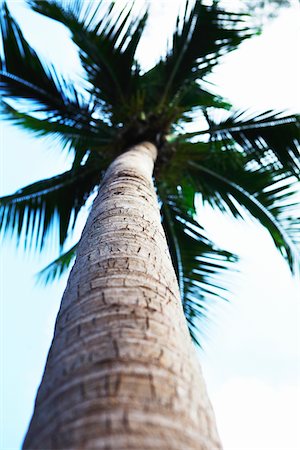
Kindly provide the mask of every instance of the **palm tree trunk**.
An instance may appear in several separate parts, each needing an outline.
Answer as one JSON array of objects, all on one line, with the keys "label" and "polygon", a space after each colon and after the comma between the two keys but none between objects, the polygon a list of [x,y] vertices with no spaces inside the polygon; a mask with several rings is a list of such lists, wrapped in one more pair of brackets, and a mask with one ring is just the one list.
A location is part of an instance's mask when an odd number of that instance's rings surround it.
[{"label": "palm tree trunk", "polygon": [[42,381],[37,396],[34,414],[24,442],[23,449],[79,449],[106,449],[213,450],[221,448],[216,430],[214,417],[185,321],[177,284],[160,218],[159,206],[152,181],[153,167],[157,150],[151,143],[144,143],[132,148],[114,161],[105,176],[82,235],[75,264],[70,275],[56,323],[55,332]]}]

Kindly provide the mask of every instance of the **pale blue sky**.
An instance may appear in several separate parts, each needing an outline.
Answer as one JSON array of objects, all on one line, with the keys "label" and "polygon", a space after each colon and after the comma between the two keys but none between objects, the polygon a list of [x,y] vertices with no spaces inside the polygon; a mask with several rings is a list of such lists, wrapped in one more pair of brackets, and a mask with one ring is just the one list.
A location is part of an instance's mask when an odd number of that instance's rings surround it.
[{"label": "pale blue sky", "polygon": [[[298,287],[290,275],[287,267],[265,232],[253,224],[234,224],[214,214],[209,210],[200,211],[208,227],[221,244],[241,254],[240,273],[230,278],[233,293],[231,304],[221,304],[211,312],[212,319],[205,325],[206,336],[204,350],[199,356],[202,362],[225,450],[295,450],[300,447],[299,434],[297,443],[297,424],[300,420],[299,367],[296,363],[299,352],[299,302]],[[48,249],[45,255],[26,255],[7,240],[2,246],[0,259],[2,368],[1,394],[2,434],[0,450],[19,450],[31,414],[36,390],[40,380],[52,334],[56,314],[67,277],[47,288],[35,285],[35,274],[55,256],[54,248]],[[297,52],[299,10],[295,1],[295,8],[281,13],[281,17],[266,29],[263,35],[243,44],[240,50],[226,57],[226,61],[211,78],[219,87],[219,93],[226,95],[237,107],[295,109],[300,105],[299,89],[297,83],[300,74],[299,63],[294,56]],[[63,171],[68,163],[67,155],[49,140],[38,140],[6,124],[2,124],[0,132],[1,170],[1,195],[10,193],[27,184]],[[73,47],[67,41],[67,34],[60,25],[53,27],[45,18],[39,18],[22,8],[22,2],[8,0],[9,5],[19,20],[25,33],[36,48],[68,72],[77,72],[77,57]],[[156,57],[162,30],[169,27],[177,1],[155,3],[156,15],[148,34],[149,41],[139,55],[148,60]]]}]

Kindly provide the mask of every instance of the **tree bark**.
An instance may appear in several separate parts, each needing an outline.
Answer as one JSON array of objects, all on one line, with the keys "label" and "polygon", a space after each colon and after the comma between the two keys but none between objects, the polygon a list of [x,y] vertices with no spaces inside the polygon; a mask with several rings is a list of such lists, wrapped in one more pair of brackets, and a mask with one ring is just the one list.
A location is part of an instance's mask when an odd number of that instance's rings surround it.
[{"label": "tree bark", "polygon": [[75,264],[70,275],[56,323],[54,336],[42,381],[38,391],[34,413],[22,448],[34,450],[63,449],[90,450],[94,449],[129,450],[157,449],[162,450],[213,450],[221,448],[216,430],[214,417],[183,313],[178,286],[161,223],[158,203],[152,179],[156,148],[147,142],[136,146],[120,156],[111,164],[103,180],[82,235]]}]

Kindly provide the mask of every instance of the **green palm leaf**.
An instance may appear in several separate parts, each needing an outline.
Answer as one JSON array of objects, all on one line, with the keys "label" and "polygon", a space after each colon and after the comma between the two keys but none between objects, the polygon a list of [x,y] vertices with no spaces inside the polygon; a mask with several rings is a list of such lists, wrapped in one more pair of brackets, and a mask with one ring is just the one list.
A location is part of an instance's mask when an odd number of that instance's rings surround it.
[{"label": "green palm leaf", "polygon": [[136,49],[141,37],[147,18],[147,12],[141,17],[131,17],[132,6],[125,6],[121,12],[117,10],[117,5],[112,2],[86,3],[82,1],[68,1],[63,4],[57,1],[51,1],[27,0],[32,9],[65,25],[71,31],[73,40],[80,49],[80,57],[94,92],[113,109],[119,109],[120,103],[124,106],[136,88],[136,83],[138,75],[138,70],[134,60]]},{"label": "green palm leaf", "polygon": [[74,87],[66,82],[63,78],[56,74],[54,69],[46,66],[39,58],[37,54],[30,46],[25,39],[18,25],[11,15],[5,2],[0,5],[0,20],[2,39],[2,47],[0,63],[0,74],[1,78],[0,89],[2,95],[11,99],[27,99],[35,103],[41,111],[54,113],[62,117],[66,115],[75,117],[88,115],[89,108],[88,104],[84,105]]},{"label": "green palm leaf", "polygon": [[300,249],[297,245],[300,236],[299,215],[292,211],[297,193],[296,186],[300,187],[294,179],[286,179],[282,180],[282,176],[270,172],[238,170],[231,170],[230,177],[205,166],[189,161],[191,175],[199,192],[205,193],[204,198],[211,204],[218,207],[223,211],[232,213],[236,217],[245,218],[245,209],[253,217],[257,219],[269,232],[276,246],[287,260],[293,272],[298,271],[300,267]]},{"label": "green palm leaf", "polygon": [[179,189],[185,199],[185,206],[191,215],[195,213],[195,197],[198,192],[201,196],[203,201],[220,210],[225,214],[229,214],[240,219],[254,217],[268,230],[276,246],[287,260],[292,271],[295,272],[299,269],[300,255],[299,241],[300,237],[299,214],[296,207],[299,203],[299,182],[295,176],[287,176],[284,169],[267,168],[263,166],[254,168],[247,154],[243,154],[233,141],[228,140],[223,142],[214,141],[210,142],[181,142],[173,144],[173,157],[171,162],[161,174],[164,179],[169,186],[173,186],[173,192]]},{"label": "green palm leaf", "polygon": [[209,131],[212,137],[212,140],[225,141],[231,138],[238,143],[244,153],[247,154],[249,161],[253,161],[259,166],[272,169],[282,168],[288,173],[292,173],[300,179],[300,136],[299,132],[300,128],[300,121],[298,116],[285,116],[279,113],[272,111],[268,111],[261,114],[249,116],[246,112],[240,112],[234,113],[224,120],[216,124],[211,119]]},{"label": "green palm leaf", "polygon": [[231,104],[227,101],[224,100],[221,96],[210,93],[208,90],[204,89],[204,82],[195,81],[190,83],[182,90],[180,94],[177,98],[177,104],[179,108],[189,113],[200,109],[211,107],[216,108],[227,109],[231,109]]},{"label": "green palm leaf", "polygon": [[62,147],[74,150],[74,162],[75,166],[81,163],[83,159],[91,150],[106,157],[112,157],[113,148],[111,146],[112,142],[116,135],[109,126],[99,119],[94,119],[89,123],[76,122],[68,120],[61,120],[54,116],[49,116],[43,119],[18,111],[13,107],[2,100],[0,107],[0,117],[9,121],[19,127],[34,134],[39,137],[44,136],[50,136],[55,139],[57,139]]},{"label": "green palm leaf", "polygon": [[183,196],[178,202],[178,195],[169,195],[164,198],[162,209],[162,221],[166,235],[173,263],[177,276],[182,298],[184,311],[188,324],[190,333],[195,343],[200,345],[199,326],[199,319],[206,315],[207,307],[213,300],[223,299],[227,300],[227,288],[226,290],[223,276],[227,269],[232,268],[233,262],[237,260],[236,256],[229,252],[220,250],[208,237],[204,229],[193,219],[192,215],[184,211],[183,206],[185,200]]},{"label": "green palm leaf", "polygon": [[67,251],[60,254],[58,258],[57,258],[37,274],[38,281],[44,283],[42,284],[47,284],[53,282],[57,278],[61,276],[68,270],[70,266],[73,262],[75,258],[78,245],[78,243],[73,246]]},{"label": "green palm leaf", "polygon": [[194,83],[197,79],[201,79],[211,71],[222,55],[237,48],[242,41],[252,36],[257,30],[251,30],[246,26],[245,15],[225,12],[215,3],[211,6],[206,6],[200,1],[187,1],[183,17],[178,16],[176,28],[173,38],[172,46],[165,58],[160,61],[154,68],[145,75],[145,84],[156,85],[157,89],[157,97],[161,99],[159,104],[163,105],[173,99],[177,100],[177,96],[185,95],[186,90],[190,90],[190,83]]},{"label": "green palm leaf", "polygon": [[4,232],[15,232],[18,239],[24,231],[26,237],[25,242],[25,246],[31,246],[35,242],[36,247],[42,248],[45,242],[46,237],[53,225],[59,224],[59,240],[61,247],[64,243],[68,234],[68,230],[73,228],[79,211],[84,204],[96,185],[98,185],[101,174],[100,163],[96,160],[97,164],[95,164],[95,157],[91,153],[85,165],[48,179],[43,180],[32,184],[21,189],[14,194],[0,198],[0,230]]},{"label": "green palm leaf", "polygon": [[[68,84],[51,69],[47,68],[41,61],[36,53],[26,41],[20,29],[10,14],[7,5],[3,3],[0,9],[0,21],[2,37],[2,47],[0,66],[1,81],[0,86],[0,91],[4,98],[1,104],[1,116],[10,120],[15,124],[40,136],[50,134],[59,139],[62,146],[72,148],[75,152],[76,163],[79,164],[88,151],[95,148],[97,152],[107,152],[107,146],[112,142],[112,131],[107,123],[100,119],[99,102],[92,97],[87,101],[80,97],[73,86]],[[30,101],[26,108],[30,110],[30,114],[23,111],[24,105],[20,100],[25,99]],[[37,113],[33,110],[37,108]]]}]

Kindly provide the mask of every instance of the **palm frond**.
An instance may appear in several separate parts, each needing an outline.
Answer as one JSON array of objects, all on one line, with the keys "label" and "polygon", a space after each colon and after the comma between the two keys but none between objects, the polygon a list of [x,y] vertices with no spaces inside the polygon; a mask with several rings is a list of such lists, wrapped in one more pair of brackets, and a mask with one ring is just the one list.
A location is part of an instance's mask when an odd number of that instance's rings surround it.
[{"label": "palm frond", "polygon": [[98,161],[95,165],[95,157],[92,153],[88,158],[85,165],[73,169],[51,178],[40,181],[27,186],[21,189],[14,194],[0,198],[0,230],[5,233],[9,231],[16,234],[18,240],[24,230],[25,236],[24,246],[29,247],[35,243],[35,246],[42,248],[45,242],[46,237],[52,227],[57,224],[59,229],[59,242],[62,247],[68,235],[68,231],[74,227],[78,213],[81,208],[85,203],[94,188],[99,182],[101,175],[101,165]]},{"label": "palm frond", "polygon": [[[44,135],[51,134],[59,139],[63,146],[74,149],[77,160],[82,159],[87,152],[96,147],[98,152],[102,144],[106,146],[113,140],[109,125],[94,114],[97,104],[93,97],[88,102],[78,94],[73,85],[69,84],[41,61],[36,53],[26,41],[19,27],[11,15],[5,2],[0,6],[0,21],[2,37],[2,49],[0,63],[0,73],[1,77],[0,90],[3,97],[1,104],[1,118],[9,119],[15,124],[38,135]],[[18,100],[29,100],[27,106]],[[29,109],[30,115],[25,111]]]},{"label": "palm frond", "polygon": [[3,97],[8,97],[11,99],[27,99],[34,103],[40,111],[49,112],[62,117],[66,116],[81,117],[89,116],[89,105],[83,102],[72,84],[66,82],[64,78],[56,73],[53,67],[47,67],[40,59],[37,54],[28,43],[24,37],[18,25],[11,15],[6,3],[4,1],[0,7],[0,23],[2,38],[2,46],[0,62],[0,91]]},{"label": "palm frond", "polygon": [[225,170],[219,172],[214,168],[209,168],[189,160],[190,175],[193,179],[198,191],[202,193],[204,201],[208,201],[212,206],[220,208],[225,213],[230,212],[233,216],[245,219],[245,210],[260,222],[269,232],[276,246],[288,262],[292,272],[298,271],[300,267],[300,250],[298,246],[300,234],[299,215],[295,210],[292,214],[292,208],[294,208],[299,184],[293,177],[287,178],[282,178],[282,174],[269,171],[248,171],[242,168],[232,167],[228,175]]},{"label": "palm frond", "polygon": [[162,221],[166,235],[173,263],[177,276],[182,298],[184,311],[188,324],[190,333],[192,338],[196,344],[200,345],[199,319],[206,315],[207,307],[213,300],[222,299],[227,300],[227,288],[226,290],[223,276],[226,270],[233,267],[233,262],[237,260],[236,256],[228,252],[220,250],[207,236],[205,231],[193,217],[191,213],[187,212],[188,206],[184,208],[185,201],[181,191],[178,196],[177,194],[164,196],[166,192],[164,188],[162,191]]},{"label": "palm frond", "polygon": [[0,118],[6,120],[19,127],[34,134],[38,137],[49,136],[59,141],[60,145],[65,148],[74,150],[74,164],[80,164],[85,155],[91,151],[94,151],[107,157],[111,156],[112,148],[108,149],[116,135],[112,133],[112,129],[99,119],[94,119],[89,123],[75,122],[68,120],[61,120],[56,117],[39,118],[35,116],[18,111],[3,100],[0,106]]},{"label": "palm frond", "polygon": [[300,121],[298,116],[292,115],[287,116],[273,111],[267,111],[258,115],[250,115],[245,112],[237,112],[232,114],[223,121],[215,124],[212,118],[210,120],[210,129],[211,139],[222,142],[232,139],[239,144],[243,152],[247,155],[249,162],[255,163],[253,167],[264,167],[270,169],[283,169],[289,174],[295,174],[300,180]]},{"label": "palm frond", "polygon": [[[295,264],[300,265],[300,210],[299,206],[300,202],[300,186],[298,181],[293,176],[289,177],[274,177],[273,182],[259,190],[256,195],[260,203],[266,207],[281,225],[293,246],[295,254]],[[292,259],[290,264],[293,264]]]},{"label": "palm frond", "polygon": [[226,12],[214,2],[212,6],[206,6],[200,1],[191,1],[187,0],[183,17],[178,16],[176,28],[173,37],[172,45],[165,58],[160,61],[145,77],[145,83],[156,84],[157,88],[157,95],[161,99],[160,103],[163,105],[180,94],[180,91],[192,83],[208,74],[217,63],[221,56],[237,48],[243,40],[252,36],[258,31],[248,28],[246,21],[247,15]]},{"label": "palm frond", "polygon": [[182,88],[176,99],[176,105],[185,111],[191,112],[195,109],[201,109],[211,107],[215,108],[219,108],[228,110],[232,108],[231,104],[223,98],[221,96],[213,94],[203,87],[204,83],[200,83],[196,81],[194,81]]},{"label": "palm frond", "polygon": [[173,157],[171,162],[160,175],[169,186],[178,187],[186,198],[186,205],[193,214],[195,196],[198,192],[204,202],[226,214],[229,214],[236,218],[241,219],[252,217],[259,221],[269,232],[276,246],[289,263],[292,272],[297,272],[300,261],[300,251],[299,242],[300,238],[299,213],[300,183],[294,175],[288,175],[284,169],[267,168],[263,166],[254,168],[249,162],[248,155],[242,153],[233,140],[229,140],[222,142],[217,141],[203,142],[173,142]]},{"label": "palm frond", "polygon": [[48,265],[37,274],[37,280],[42,283],[46,285],[52,282],[61,276],[68,270],[75,258],[78,245],[77,243],[67,251],[62,253],[61,255]]},{"label": "palm frond", "polygon": [[135,83],[138,70],[134,59],[137,46],[140,40],[147,18],[147,11],[140,17],[133,17],[132,12],[133,5],[126,5],[121,12],[117,8],[117,3],[101,1],[94,3],[86,3],[82,1],[67,1],[63,3],[55,0],[50,1],[44,0],[28,0],[28,3],[33,10],[62,23],[71,31],[73,40],[80,49],[80,57],[94,91],[103,100],[111,107],[119,107],[120,103],[125,105],[135,88]]}]

